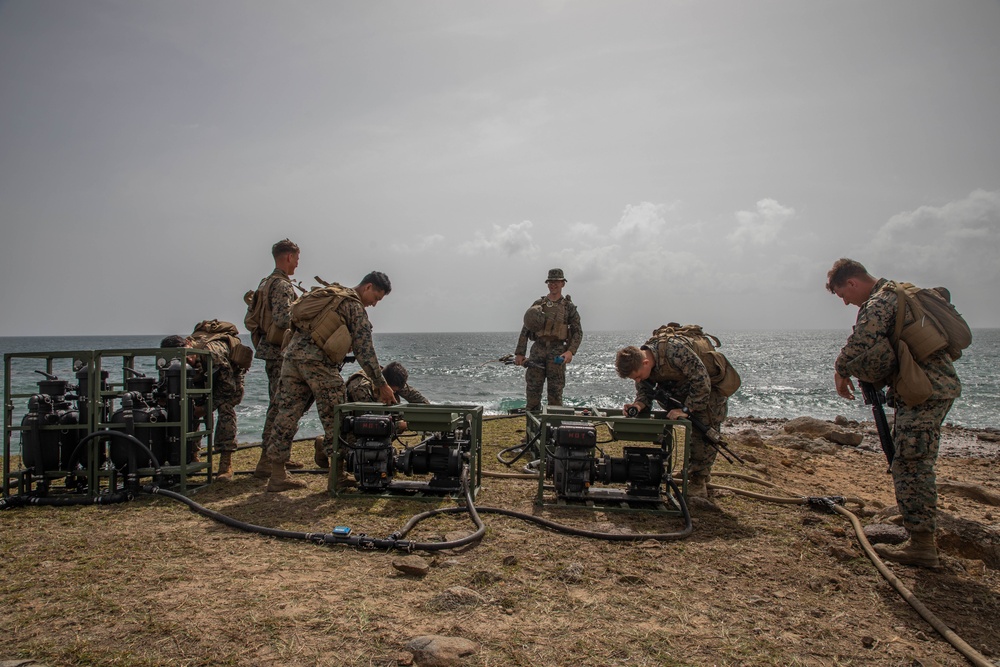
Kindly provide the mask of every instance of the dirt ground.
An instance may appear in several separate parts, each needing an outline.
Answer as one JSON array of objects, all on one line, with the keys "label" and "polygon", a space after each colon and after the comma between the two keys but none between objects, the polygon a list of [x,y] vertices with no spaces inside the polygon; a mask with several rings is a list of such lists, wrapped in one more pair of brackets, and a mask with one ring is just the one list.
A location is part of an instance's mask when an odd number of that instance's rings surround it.
[{"label": "dirt ground", "polygon": [[[839,515],[717,491],[713,505],[694,505],[692,535],[679,541],[606,541],[555,532],[517,518],[485,513],[486,534],[478,545],[458,553],[420,553],[430,566],[426,575],[403,574],[392,565],[407,554],[267,537],[234,529],[194,513],[174,499],[144,495],[131,502],[109,506],[17,508],[0,513],[0,661],[31,658],[48,665],[415,665],[407,641],[423,634],[469,639],[476,647],[459,665],[782,665],[948,666],[969,664],[888,585],[861,551],[850,524]],[[749,466],[718,462],[715,473],[752,474],[777,485],[777,490],[717,474],[713,482],[769,494],[857,496],[866,506],[847,505],[869,524],[895,500],[871,424],[848,425],[865,433],[864,445],[817,454],[767,443],[783,429],[780,421],[751,419],[729,422],[724,431]],[[324,475],[305,475],[309,488],[274,495],[248,474],[211,486],[192,495],[198,503],[241,521],[296,531],[328,532],[337,524],[379,538],[391,534],[417,513],[456,502],[373,497],[330,497]],[[890,566],[918,598],[969,644],[995,662],[1000,657],[1000,571],[946,550],[940,571]],[[681,519],[663,514],[535,507],[536,481],[486,476],[475,504],[519,510],[578,528],[609,533],[663,533],[681,530]],[[946,428],[938,475],[1000,492],[996,434]],[[521,440],[523,419],[494,419],[484,423],[483,459],[486,472],[511,472],[496,460],[496,452]],[[474,530],[467,514],[437,516],[419,523],[407,537],[419,541],[450,539]],[[943,491],[942,512],[998,529],[1000,508]],[[238,453],[236,469],[251,470],[260,450],[250,449]],[[312,463],[312,442],[297,443],[294,458]],[[764,446],[748,445],[748,428],[760,435]]]}]

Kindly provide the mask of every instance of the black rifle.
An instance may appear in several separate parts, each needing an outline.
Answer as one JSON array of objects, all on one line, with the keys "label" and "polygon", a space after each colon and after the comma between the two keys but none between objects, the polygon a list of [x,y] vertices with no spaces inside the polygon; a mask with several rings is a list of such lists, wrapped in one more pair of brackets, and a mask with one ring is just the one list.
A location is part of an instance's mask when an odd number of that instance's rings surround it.
[{"label": "black rifle", "polygon": [[[705,424],[693,415],[687,414],[686,418],[704,437],[728,462],[733,463],[733,459],[745,465],[744,460],[727,446],[718,430]],[[670,394],[661,386],[655,385],[647,380],[640,382],[642,386],[653,394],[654,399],[668,412],[672,409],[677,408],[684,409],[684,404]]]},{"label": "black rifle", "polygon": [[885,392],[871,383],[858,380],[865,404],[872,406],[873,415],[882,449],[885,455],[890,468],[895,455],[895,450],[892,436],[883,407],[886,402]]},{"label": "black rifle", "polygon": [[[523,365],[526,368],[545,368],[547,364],[543,361],[535,361],[525,358]],[[495,360],[506,365],[515,365],[514,354],[507,354]],[[487,364],[492,362],[487,362],[481,365],[484,366]]]}]

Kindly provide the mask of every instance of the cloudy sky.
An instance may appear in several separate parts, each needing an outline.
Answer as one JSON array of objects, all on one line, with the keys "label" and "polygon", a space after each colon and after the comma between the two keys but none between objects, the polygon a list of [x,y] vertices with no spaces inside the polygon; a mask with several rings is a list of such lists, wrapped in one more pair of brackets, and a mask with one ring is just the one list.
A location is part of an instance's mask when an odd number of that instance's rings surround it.
[{"label": "cloudy sky", "polygon": [[408,0],[371,2],[215,0],[0,0],[0,335],[156,334],[186,330],[203,317],[243,322],[242,294],[271,269],[270,244],[287,236],[303,247],[298,277],[310,286],[314,275],[352,285],[371,268],[389,273],[394,292],[369,314],[380,332],[514,331],[552,266],[564,268],[586,330],[649,329],[668,320],[703,323],[709,329],[848,328],[856,313],[823,290],[826,272],[836,257],[853,256],[878,274],[931,286],[945,284],[973,327],[1000,327],[1000,4],[997,0],[525,1]]}]

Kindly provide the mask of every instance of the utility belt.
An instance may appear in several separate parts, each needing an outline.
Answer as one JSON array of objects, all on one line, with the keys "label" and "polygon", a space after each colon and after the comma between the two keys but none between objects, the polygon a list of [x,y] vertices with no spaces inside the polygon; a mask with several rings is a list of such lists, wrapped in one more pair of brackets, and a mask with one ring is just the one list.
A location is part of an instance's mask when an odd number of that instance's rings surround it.
[{"label": "utility belt", "polygon": [[569,342],[565,339],[560,338],[553,336],[539,336],[536,338],[536,342],[547,344],[558,343],[566,344]]}]

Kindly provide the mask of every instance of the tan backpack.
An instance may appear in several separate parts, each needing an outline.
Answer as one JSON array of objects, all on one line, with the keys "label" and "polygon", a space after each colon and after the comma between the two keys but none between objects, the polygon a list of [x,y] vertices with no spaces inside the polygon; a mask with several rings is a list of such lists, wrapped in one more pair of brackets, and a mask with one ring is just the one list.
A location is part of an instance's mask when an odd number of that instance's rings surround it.
[{"label": "tan backpack", "polygon": [[353,341],[351,333],[337,310],[338,306],[347,298],[362,303],[353,289],[346,288],[337,283],[332,283],[325,287],[316,288],[298,298],[291,306],[291,319],[296,328],[310,334],[312,341],[336,364],[341,364],[352,348]]},{"label": "tan backpack", "polygon": [[649,342],[664,340],[671,338],[679,338],[690,348],[694,351],[705,366],[708,372],[712,386],[725,396],[729,396],[735,393],[741,386],[741,378],[723,353],[716,351],[721,345],[720,340],[715,336],[705,333],[700,325],[665,325],[655,329]]},{"label": "tan backpack", "polygon": [[255,347],[259,346],[261,339],[279,346],[282,342],[285,329],[279,328],[273,323],[269,297],[274,282],[283,279],[280,275],[271,275],[259,289],[247,291],[244,296],[244,300],[248,307],[244,320],[245,325],[250,334]]},{"label": "tan backpack", "polygon": [[226,343],[229,351],[229,358],[233,365],[245,371],[251,367],[253,359],[253,351],[250,347],[243,345],[239,338],[239,329],[232,323],[214,319],[199,322],[195,327],[190,337],[194,342],[196,347],[203,349],[210,342],[220,340]]},{"label": "tan backpack", "polygon": [[[904,340],[916,361],[922,361],[935,352],[945,349],[952,360],[957,360],[972,341],[972,333],[968,324],[950,301],[950,292],[944,287],[929,289],[920,288],[910,283],[890,283],[883,288],[895,291],[898,302],[894,340]],[[904,308],[908,308],[913,317],[913,322],[904,326],[905,316]]]}]

